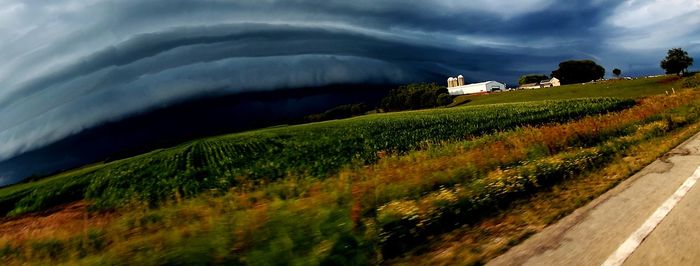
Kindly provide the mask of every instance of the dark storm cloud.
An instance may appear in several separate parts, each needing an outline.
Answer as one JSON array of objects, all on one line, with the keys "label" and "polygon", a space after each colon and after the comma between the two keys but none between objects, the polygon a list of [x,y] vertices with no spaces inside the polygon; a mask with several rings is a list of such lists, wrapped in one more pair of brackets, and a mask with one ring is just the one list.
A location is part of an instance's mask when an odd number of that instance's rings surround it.
[{"label": "dark storm cloud", "polygon": [[[550,0],[508,1],[473,0],[339,1],[181,0],[121,1],[79,0],[33,0],[4,2],[0,10],[0,95],[0,160],[43,146],[90,127],[159,106],[206,94],[218,94],[361,82],[394,83],[440,79],[460,72],[472,80],[494,79],[513,82],[520,73],[549,72],[562,59],[591,57],[607,65],[633,64],[654,69],[659,62],[649,54],[662,52],[666,45],[686,45],[698,51],[697,31],[674,29],[669,31],[641,19],[660,19],[680,25],[698,25],[696,1],[568,1],[564,3]],[[654,47],[645,50],[640,41]]]}]

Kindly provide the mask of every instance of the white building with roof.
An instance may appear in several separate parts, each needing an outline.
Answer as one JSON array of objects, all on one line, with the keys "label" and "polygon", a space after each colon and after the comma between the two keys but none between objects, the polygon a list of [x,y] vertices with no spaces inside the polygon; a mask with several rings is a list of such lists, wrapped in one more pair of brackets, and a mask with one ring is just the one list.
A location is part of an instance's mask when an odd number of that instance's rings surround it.
[{"label": "white building with roof", "polygon": [[482,93],[498,91],[505,91],[506,85],[502,83],[495,81],[489,81],[478,83],[469,84],[458,86],[452,86],[455,84],[450,80],[455,78],[451,78],[448,81],[448,90],[449,94],[454,96],[459,95],[471,94],[478,93]]},{"label": "white building with roof", "polygon": [[556,78],[554,78],[547,80],[543,80],[539,82],[535,83],[524,84],[519,86],[520,89],[533,89],[548,88],[561,86],[561,84],[560,80]]},{"label": "white building with roof", "polygon": [[549,80],[544,80],[539,83],[542,87],[546,88],[551,87],[556,87],[561,86],[561,84],[560,80],[554,77]]}]

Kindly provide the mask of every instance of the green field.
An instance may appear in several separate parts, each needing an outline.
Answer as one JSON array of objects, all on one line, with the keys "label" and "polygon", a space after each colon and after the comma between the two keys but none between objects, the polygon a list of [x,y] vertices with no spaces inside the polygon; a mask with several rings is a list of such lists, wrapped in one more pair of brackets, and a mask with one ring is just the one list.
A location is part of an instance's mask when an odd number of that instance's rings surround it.
[{"label": "green field", "polygon": [[654,78],[612,81],[582,85],[570,85],[554,88],[496,93],[497,94],[458,97],[454,104],[468,103],[457,108],[441,109],[370,115],[355,118],[293,126],[277,127],[193,141],[176,147],[106,164],[100,164],[46,178],[36,182],[19,184],[0,189],[0,214],[20,214],[45,209],[55,205],[85,198],[94,199],[95,207],[112,208],[135,200],[156,203],[177,194],[189,197],[210,189],[226,190],[237,185],[242,180],[249,182],[268,181],[290,176],[323,178],[344,167],[372,164],[379,158],[378,153],[403,153],[424,147],[430,143],[458,140],[524,125],[534,125],[551,122],[562,122],[598,112],[613,111],[630,105],[626,102],[619,107],[608,102],[594,106],[589,102],[573,109],[560,107],[571,104],[550,102],[522,105],[493,105],[470,108],[472,106],[503,103],[600,97],[633,98],[662,93],[670,87],[680,87],[678,79],[672,76]]},{"label": "green field", "polygon": [[[282,126],[195,140],[173,147],[114,162],[93,165],[40,180],[0,189],[0,207],[6,216],[4,225],[28,232],[0,234],[0,258],[10,264],[130,264],[147,265],[192,264],[271,265],[283,262],[306,265],[427,264],[434,258],[422,259],[431,249],[445,250],[440,237],[471,240],[458,242],[449,260],[475,265],[482,264],[532,233],[529,228],[541,228],[599,195],[700,129],[700,93],[694,90],[678,91],[678,95],[643,97],[675,82],[661,79],[610,82],[607,95],[603,84],[590,85],[591,92],[578,91],[579,85],[546,90],[507,92],[482,97],[491,101],[530,101],[518,103],[483,104],[477,100],[465,106],[406,112],[376,114],[346,119],[292,126]],[[62,224],[49,230],[22,226],[22,221],[32,224],[41,217],[20,215],[83,199],[91,210],[77,215],[67,206],[67,214],[57,215],[51,224]],[[521,219],[505,219],[496,226],[488,221],[510,211],[525,217]],[[539,212],[518,214],[520,205]],[[562,182],[574,187],[560,194]],[[580,98],[598,93],[614,97]],[[576,184],[595,181],[595,189]],[[538,195],[546,200],[528,202]],[[538,101],[546,97],[558,100]],[[539,195],[548,192],[556,197]]]},{"label": "green field", "polygon": [[214,189],[222,191],[246,183],[270,182],[285,177],[325,178],[343,167],[372,164],[379,159],[380,153],[401,154],[440,142],[458,140],[527,125],[533,126],[548,123],[564,122],[594,114],[618,111],[633,106],[635,101],[606,98],[584,99],[441,109],[370,115],[348,119],[285,127],[279,127],[210,138],[194,141],[169,149],[160,150],[136,157],[63,174],[40,181],[0,189],[0,202],[4,212],[14,215],[41,210],[58,204],[86,198],[91,199],[96,208],[113,208],[135,201],[154,204],[177,195],[191,197],[203,191]]},{"label": "green field", "polygon": [[460,96],[455,99],[452,106],[463,105],[477,105],[501,103],[533,101],[563,99],[569,99],[591,97],[606,97],[635,98],[653,95],[664,94],[666,90],[670,93],[672,88],[680,89],[682,85],[679,81],[679,78],[674,76],[664,76],[652,78],[644,78],[632,80],[612,80],[589,84],[582,84],[566,85],[559,87],[547,88],[532,90],[524,90],[510,91],[484,95],[470,95]]}]

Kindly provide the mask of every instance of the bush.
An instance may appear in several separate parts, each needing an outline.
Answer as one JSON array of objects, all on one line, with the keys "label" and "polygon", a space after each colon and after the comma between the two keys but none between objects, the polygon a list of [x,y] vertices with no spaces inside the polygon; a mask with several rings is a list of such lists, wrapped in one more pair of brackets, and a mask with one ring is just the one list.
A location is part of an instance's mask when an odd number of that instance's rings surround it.
[{"label": "bush", "polygon": [[447,89],[434,83],[421,83],[417,84],[411,84],[391,90],[387,96],[381,101],[381,108],[387,111],[414,110],[449,105],[452,101],[452,96],[449,95]]},{"label": "bush", "polygon": [[448,94],[441,94],[437,97],[437,102],[435,103],[439,106],[444,106],[448,105],[452,103],[454,97]]}]

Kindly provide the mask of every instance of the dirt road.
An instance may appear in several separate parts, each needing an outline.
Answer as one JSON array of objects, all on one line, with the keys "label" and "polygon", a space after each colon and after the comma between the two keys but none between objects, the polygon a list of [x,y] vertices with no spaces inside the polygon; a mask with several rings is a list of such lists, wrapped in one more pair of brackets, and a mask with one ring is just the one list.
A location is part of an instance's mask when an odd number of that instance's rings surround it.
[{"label": "dirt road", "polygon": [[605,194],[517,246],[486,265],[603,265],[700,265],[700,183],[700,164],[700,135],[699,133],[669,153]]}]

